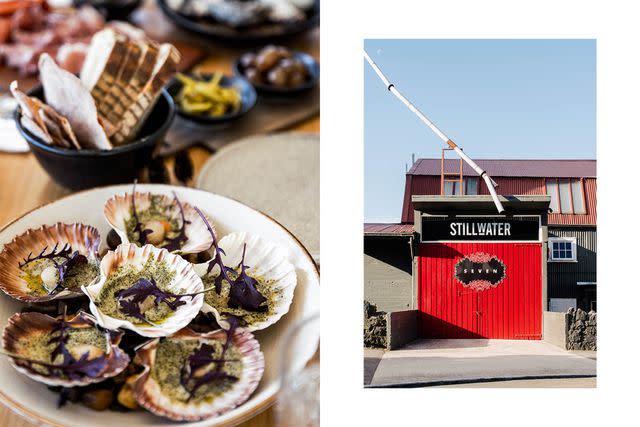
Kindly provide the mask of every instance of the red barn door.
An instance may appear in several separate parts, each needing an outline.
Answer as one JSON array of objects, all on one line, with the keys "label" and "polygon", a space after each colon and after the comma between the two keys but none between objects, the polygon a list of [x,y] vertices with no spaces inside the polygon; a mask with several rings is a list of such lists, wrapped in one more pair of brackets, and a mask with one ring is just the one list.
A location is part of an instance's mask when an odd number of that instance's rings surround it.
[{"label": "red barn door", "polygon": [[[504,339],[541,339],[542,319],[541,243],[426,243],[420,245],[418,265],[418,308],[420,312],[420,333],[423,338],[481,338]],[[467,279],[460,274],[466,263],[483,257],[504,267],[498,284],[477,280],[462,284]]]}]

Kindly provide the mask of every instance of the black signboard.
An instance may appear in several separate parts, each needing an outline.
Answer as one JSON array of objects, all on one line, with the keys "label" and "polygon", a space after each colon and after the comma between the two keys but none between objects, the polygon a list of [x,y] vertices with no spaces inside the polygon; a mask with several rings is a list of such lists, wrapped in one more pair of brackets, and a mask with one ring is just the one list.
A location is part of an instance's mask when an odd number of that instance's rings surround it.
[{"label": "black signboard", "polygon": [[495,256],[480,252],[476,252],[461,259],[455,264],[455,278],[465,286],[479,291],[494,288],[504,280],[506,276],[506,268],[503,262]]},{"label": "black signboard", "polygon": [[539,217],[508,217],[488,216],[478,217],[435,217],[423,216],[422,221],[422,241],[539,241]]}]

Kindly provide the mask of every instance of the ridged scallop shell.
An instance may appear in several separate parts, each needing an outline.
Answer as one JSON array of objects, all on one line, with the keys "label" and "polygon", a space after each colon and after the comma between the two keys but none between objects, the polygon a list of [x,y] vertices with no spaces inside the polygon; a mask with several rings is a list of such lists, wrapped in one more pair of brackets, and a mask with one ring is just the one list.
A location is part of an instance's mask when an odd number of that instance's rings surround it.
[{"label": "ridged scallop shell", "polygon": [[[297,281],[295,268],[287,259],[285,251],[276,245],[256,235],[250,235],[244,232],[237,232],[229,234],[220,240],[218,247],[222,249],[221,257],[225,266],[235,268],[240,264],[245,243],[246,243],[246,251],[244,263],[247,267],[247,274],[252,277],[260,277],[268,281],[272,281],[271,288],[282,292],[282,296],[272,313],[264,321],[246,325],[247,330],[252,331],[264,329],[275,323],[289,311]],[[226,325],[225,316],[221,314],[225,311],[226,307],[212,307],[205,301],[201,310],[206,313],[213,313],[219,324]],[[194,265],[201,278],[205,276],[208,263]],[[216,266],[210,273],[216,275],[220,270]]]},{"label": "ridged scallop shell", "polygon": [[[174,252],[183,254],[204,252],[211,247],[212,242],[212,238],[205,224],[192,205],[180,200],[184,212],[185,220],[190,222],[185,226],[185,232],[188,239],[179,251]],[[107,200],[104,207],[104,214],[107,221],[120,237],[123,243],[130,243],[126,230],[125,221],[131,218],[132,214],[132,193],[126,193],[123,195],[116,195]],[[136,192],[135,197],[136,211],[140,212],[146,209],[151,205],[151,196],[161,196],[164,204],[173,206],[172,214],[181,221],[178,207],[173,198],[168,196],[149,192]],[[216,231],[212,224],[212,230]]]},{"label": "ridged scallop shell", "polygon": [[[175,421],[197,421],[221,415],[245,402],[256,389],[264,373],[264,357],[258,342],[252,334],[245,330],[236,330],[233,335],[233,342],[243,355],[243,371],[238,381],[224,394],[209,402],[193,403],[178,402],[163,394],[159,385],[150,374],[153,364],[162,362],[156,360],[156,351],[159,340],[154,340],[146,344],[137,351],[136,357],[145,367],[144,371],[138,376],[133,385],[134,395],[140,405],[156,415],[168,418]],[[205,334],[201,334],[185,329],[166,339],[173,340],[197,340],[201,342],[210,342],[214,340],[226,342],[226,332],[221,330]]]},{"label": "ridged scallop shell", "polygon": [[[108,378],[116,376],[126,368],[130,362],[130,358],[123,350],[118,347],[122,334],[104,331],[111,350],[106,354],[108,363],[107,368],[96,378],[85,377],[79,380],[74,380],[51,377],[33,370],[18,359],[9,357],[11,363],[16,370],[28,376],[34,380],[52,386],[75,387],[103,381]],[[31,312],[15,313],[9,320],[3,332],[3,346],[6,351],[13,354],[20,355],[20,343],[31,338],[35,334],[52,330],[56,322],[55,318],[41,313]],[[74,327],[95,327],[96,323],[94,318],[87,313],[81,312],[69,321]]]},{"label": "ridged scallop shell", "polygon": [[178,255],[172,254],[166,250],[157,248],[151,245],[140,247],[131,243],[118,245],[115,251],[109,251],[103,258],[100,265],[100,278],[95,284],[81,288],[89,298],[91,313],[95,316],[99,325],[107,329],[115,330],[121,328],[128,329],[146,337],[158,337],[171,335],[184,327],[198,314],[203,302],[202,293],[191,298],[185,298],[186,304],[179,306],[170,316],[157,326],[147,325],[137,325],[127,320],[115,318],[102,312],[95,303],[110,274],[119,267],[125,265],[132,265],[138,268],[142,268],[148,259],[152,258],[159,262],[165,262],[170,270],[175,271],[175,276],[168,291],[179,293],[183,288],[185,293],[195,293],[204,290],[203,284],[200,278],[193,269],[193,265]]},{"label": "ridged scallop shell", "polygon": [[83,296],[79,288],[76,292],[66,289],[54,294],[39,296],[30,295],[28,284],[22,277],[22,272],[19,267],[20,263],[31,254],[38,255],[46,246],[49,252],[57,243],[59,249],[65,244],[69,244],[73,250],[87,257],[89,262],[98,263],[98,251],[100,244],[100,236],[98,230],[94,227],[78,223],[71,224],[57,223],[53,225],[44,225],[37,229],[30,229],[18,236],[11,242],[5,245],[0,255],[0,288],[8,295],[19,300],[27,302],[43,302],[55,299],[72,298]]}]

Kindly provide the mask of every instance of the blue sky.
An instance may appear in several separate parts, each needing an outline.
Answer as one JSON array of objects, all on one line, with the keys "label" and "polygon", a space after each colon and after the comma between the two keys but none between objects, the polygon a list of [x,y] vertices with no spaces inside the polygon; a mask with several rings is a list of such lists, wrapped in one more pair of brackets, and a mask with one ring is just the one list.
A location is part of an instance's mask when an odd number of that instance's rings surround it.
[{"label": "blue sky", "polygon": [[[473,158],[502,158],[595,159],[596,153],[596,40],[365,40],[365,49],[389,79],[409,100]],[[365,165],[365,222],[398,222],[400,217],[405,178],[405,164],[411,165],[412,152],[419,158],[440,157],[443,143],[387,89],[363,58],[364,75]]]}]

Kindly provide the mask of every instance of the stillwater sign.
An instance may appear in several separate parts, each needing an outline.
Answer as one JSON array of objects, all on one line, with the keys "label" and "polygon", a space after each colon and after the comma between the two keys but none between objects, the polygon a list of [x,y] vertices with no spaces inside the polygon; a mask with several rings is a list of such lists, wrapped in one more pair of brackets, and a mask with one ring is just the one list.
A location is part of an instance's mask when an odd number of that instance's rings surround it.
[{"label": "stillwater sign", "polygon": [[422,241],[539,241],[539,217],[463,217],[449,218],[424,216],[422,220]]}]

